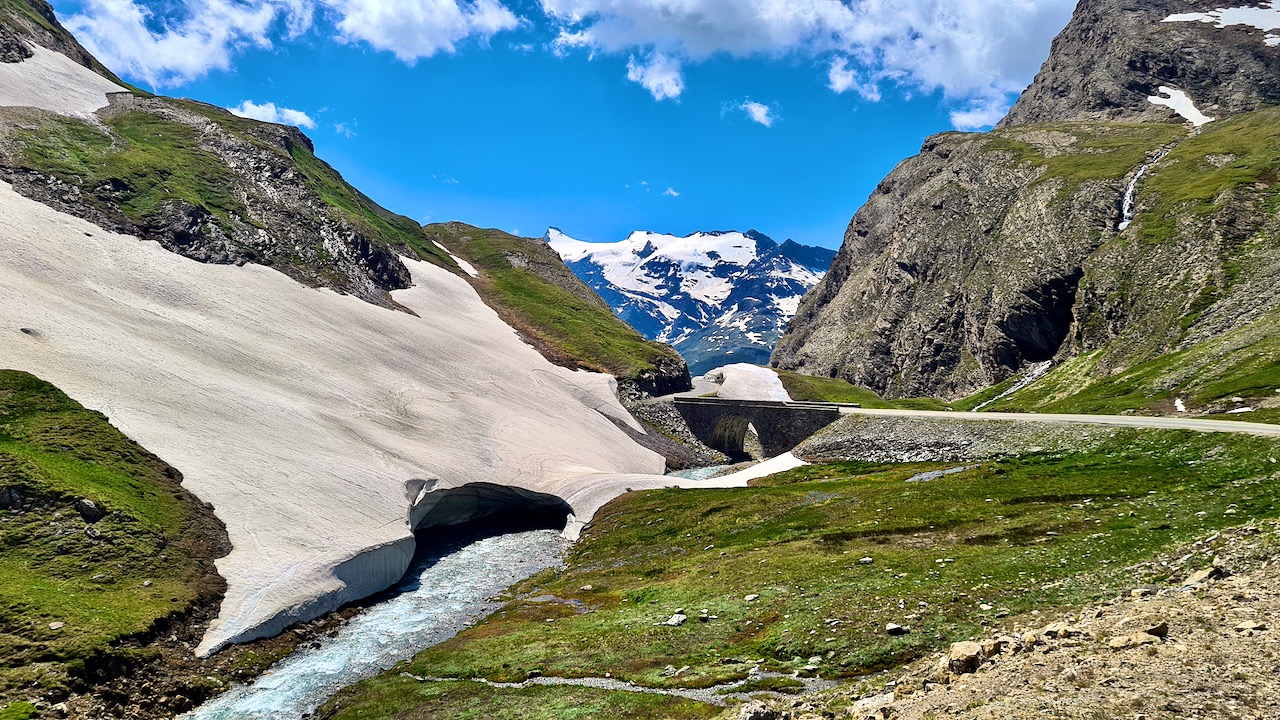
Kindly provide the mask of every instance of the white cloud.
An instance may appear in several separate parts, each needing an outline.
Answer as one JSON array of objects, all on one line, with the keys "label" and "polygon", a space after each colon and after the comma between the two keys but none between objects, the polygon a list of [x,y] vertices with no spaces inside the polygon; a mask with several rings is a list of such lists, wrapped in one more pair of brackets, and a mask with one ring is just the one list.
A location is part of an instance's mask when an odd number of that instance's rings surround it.
[{"label": "white cloud", "polygon": [[633,55],[628,62],[628,79],[641,85],[652,94],[655,100],[677,99],[683,91],[684,85],[680,62],[669,57],[662,53],[654,53],[643,61],[638,61]]},{"label": "white cloud", "polygon": [[682,194],[671,187],[668,187],[662,194],[665,196],[674,197],[672,198],[678,197]]},{"label": "white cloud", "polygon": [[258,104],[245,99],[239,106],[229,108],[230,112],[238,116],[277,124],[292,125],[303,128],[314,129],[316,125],[315,121],[304,112],[288,108],[279,107],[273,102]]},{"label": "white cloud", "polygon": [[457,43],[474,36],[486,40],[499,32],[516,28],[521,21],[499,0],[178,0],[140,4],[140,0],[83,0],[79,12],[63,19],[65,24],[105,65],[157,88],[184,84],[215,70],[230,70],[234,55],[248,47],[271,48],[274,40],[295,38],[314,28],[317,8],[326,8],[336,25],[337,39],[346,42],[364,42],[378,50],[389,51],[405,62],[456,51]]},{"label": "white cloud", "polygon": [[348,139],[354,138],[356,135],[355,129],[356,123],[339,122],[334,125],[334,129],[336,133]]},{"label": "white cloud", "polygon": [[[544,10],[560,27],[556,47],[563,51],[582,47],[594,53],[663,56],[675,71],[665,76],[666,85],[683,89],[682,64],[699,62],[718,54],[740,57],[792,55],[833,58],[828,71],[829,87],[838,92],[855,91],[868,100],[879,99],[881,83],[900,86],[906,91],[940,92],[954,105],[961,120],[972,120],[976,109],[1007,104],[1010,95],[1024,88],[1046,56],[1051,38],[1067,23],[1076,0],[767,0],[540,0]],[[647,74],[636,72],[634,62],[629,65],[628,77],[651,89]]]},{"label": "white cloud", "polygon": [[770,106],[749,100],[742,103],[739,107],[749,116],[751,120],[766,127],[771,127],[776,119]]},{"label": "white cloud", "polygon": [[952,124],[957,130],[972,131],[988,128],[997,123],[1006,113],[1008,109],[1007,103],[997,100],[986,102],[980,100],[964,109],[956,110],[949,113]]},{"label": "white cloud", "polygon": [[232,0],[183,0],[181,17],[161,16],[157,11],[128,0],[85,0],[78,14],[65,18],[65,24],[99,60],[116,71],[139,78],[154,87],[182,84],[200,77],[209,71],[230,69],[232,53],[245,46],[271,47],[269,33],[282,17],[288,32],[301,32],[311,21],[310,11],[300,7],[308,1],[243,3]]},{"label": "white cloud", "polygon": [[831,63],[828,74],[828,86],[833,92],[840,93],[854,91],[865,99],[872,102],[878,102],[881,98],[880,88],[875,83],[863,79],[857,70],[850,67],[848,58],[838,57]]},{"label": "white cloud", "polygon": [[498,0],[322,0],[342,16],[337,25],[340,39],[350,42],[364,41],[376,49],[392,52],[401,60],[409,63],[441,53],[455,53],[457,43],[474,36],[487,40],[497,33],[516,28],[521,21]]}]

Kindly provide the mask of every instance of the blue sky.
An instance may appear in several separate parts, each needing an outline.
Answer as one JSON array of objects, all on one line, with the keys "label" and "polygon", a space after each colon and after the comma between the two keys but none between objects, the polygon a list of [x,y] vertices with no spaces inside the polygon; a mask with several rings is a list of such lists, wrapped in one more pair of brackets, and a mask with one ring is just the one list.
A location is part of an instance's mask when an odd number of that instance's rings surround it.
[{"label": "blue sky", "polygon": [[197,98],[254,116],[303,125],[323,157],[377,202],[420,221],[458,220],[536,237],[551,225],[583,240],[614,241],[637,229],[684,234],[698,230],[755,228],[777,238],[838,248],[848,219],[888,171],[935,131],[988,127],[1032,77],[1074,5],[1068,0],[372,0],[54,0],[59,16],[96,55],[128,80],[166,94]]}]

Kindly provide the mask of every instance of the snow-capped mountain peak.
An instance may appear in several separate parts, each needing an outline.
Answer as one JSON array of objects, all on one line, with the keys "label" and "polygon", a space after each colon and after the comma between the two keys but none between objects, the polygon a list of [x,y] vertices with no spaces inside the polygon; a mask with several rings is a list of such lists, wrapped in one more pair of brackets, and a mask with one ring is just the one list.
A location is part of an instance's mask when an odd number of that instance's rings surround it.
[{"label": "snow-capped mountain peak", "polygon": [[649,338],[674,344],[684,354],[694,374],[727,362],[764,362],[796,309],[803,294],[821,279],[835,254],[828,249],[803,246],[789,240],[780,245],[762,233],[729,231],[697,232],[683,237],[645,231],[632,232],[625,240],[611,243],[594,243],[577,240],[552,227],[544,238],[574,272],[601,295],[617,313]]}]

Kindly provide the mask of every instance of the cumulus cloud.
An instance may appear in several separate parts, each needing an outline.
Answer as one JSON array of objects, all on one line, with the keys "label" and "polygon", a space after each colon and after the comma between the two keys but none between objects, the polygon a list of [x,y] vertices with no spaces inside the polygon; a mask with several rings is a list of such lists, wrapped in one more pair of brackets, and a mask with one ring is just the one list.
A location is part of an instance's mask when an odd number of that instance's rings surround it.
[{"label": "cumulus cloud", "polygon": [[333,20],[336,40],[353,43],[365,43],[409,63],[441,53],[453,53],[459,43],[473,36],[484,39],[519,26],[520,20],[499,0],[175,0],[165,3],[140,3],[134,0],[84,0],[79,12],[63,19],[67,27],[107,66],[159,88],[187,83],[213,71],[230,69],[234,55],[247,47],[269,48],[279,39],[293,39],[313,29],[318,9]]},{"label": "cumulus cloud", "polygon": [[662,194],[665,196],[667,196],[675,198],[680,196],[681,194],[680,192],[669,186]]},{"label": "cumulus cloud", "polygon": [[[540,0],[544,11],[560,26],[556,46],[563,51],[584,47],[594,53],[635,55],[642,52],[667,58],[676,72],[685,64],[722,54],[738,57],[795,55],[829,59],[828,84],[836,92],[854,92],[871,101],[879,98],[882,84],[944,94],[962,120],[973,120],[994,105],[1007,104],[1009,96],[1027,85],[1047,53],[1050,40],[1068,21],[1076,0],[762,0]],[[672,90],[683,89],[683,79],[667,74],[666,85]],[[633,62],[627,76],[643,85],[647,75],[635,72]]]},{"label": "cumulus cloud", "polygon": [[681,62],[661,53],[655,53],[642,61],[633,56],[628,60],[628,79],[639,84],[651,93],[655,100],[676,99],[683,93],[684,85]]},{"label": "cumulus cloud", "polygon": [[280,20],[284,21],[286,32],[301,32],[311,21],[309,12],[296,4],[267,2],[245,3],[232,0],[185,0],[175,17],[164,16],[131,0],[85,0],[79,13],[65,18],[65,25],[107,66],[157,87],[179,84],[199,78],[210,70],[227,70],[234,51],[247,46],[271,47],[269,33]]},{"label": "cumulus cloud", "polygon": [[389,51],[401,60],[409,63],[441,53],[454,53],[458,43],[473,36],[487,40],[497,33],[516,28],[521,21],[498,0],[476,0],[469,2],[454,0],[323,0],[342,17],[337,24],[340,39],[351,42],[362,41],[379,50]]},{"label": "cumulus cloud", "polygon": [[766,127],[771,127],[776,119],[770,106],[749,100],[740,104],[740,109],[744,111],[751,120]]},{"label": "cumulus cloud", "polygon": [[229,108],[230,112],[238,116],[273,123],[297,126],[303,128],[314,129],[316,125],[315,121],[304,112],[289,108],[279,107],[273,102],[258,104],[245,99],[239,106]]}]

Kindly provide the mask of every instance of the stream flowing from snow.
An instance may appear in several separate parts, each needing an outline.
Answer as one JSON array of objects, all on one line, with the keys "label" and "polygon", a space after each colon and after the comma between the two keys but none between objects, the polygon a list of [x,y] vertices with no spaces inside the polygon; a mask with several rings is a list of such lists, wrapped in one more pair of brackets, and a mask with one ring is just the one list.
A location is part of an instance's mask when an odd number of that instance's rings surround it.
[{"label": "stream flowing from snow", "polygon": [[448,541],[419,559],[387,600],[371,606],[342,627],[335,636],[319,639],[317,645],[302,646],[249,685],[238,685],[180,718],[184,720],[297,720],[316,710],[322,703],[339,690],[388,669],[424,649],[447,639],[501,605],[491,598],[540,570],[559,565],[564,543],[557,531],[538,530],[483,538]]}]

